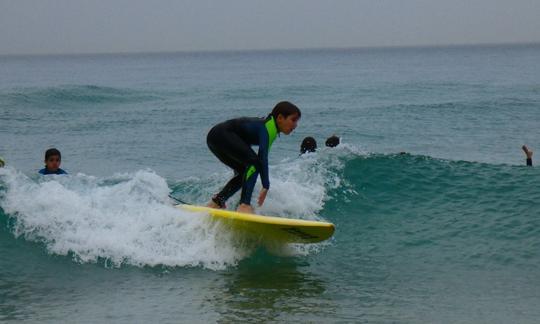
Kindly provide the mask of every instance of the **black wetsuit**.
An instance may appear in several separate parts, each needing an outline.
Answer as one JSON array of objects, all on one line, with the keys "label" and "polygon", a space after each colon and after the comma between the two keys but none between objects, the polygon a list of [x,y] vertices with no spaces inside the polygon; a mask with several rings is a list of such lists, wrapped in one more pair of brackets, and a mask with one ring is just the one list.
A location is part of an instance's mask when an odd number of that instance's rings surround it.
[{"label": "black wetsuit", "polygon": [[[271,145],[277,134],[277,127],[273,118],[248,118],[244,117],[226,121],[215,126],[210,130],[207,136],[207,144],[209,148],[219,160],[234,170],[234,175],[220,192],[212,198],[215,203],[222,207],[225,205],[225,201],[242,188],[240,203],[250,204],[253,190],[258,174],[260,175],[263,188],[269,189],[268,160],[268,152]],[[258,154],[250,147],[253,145],[259,146]]]}]

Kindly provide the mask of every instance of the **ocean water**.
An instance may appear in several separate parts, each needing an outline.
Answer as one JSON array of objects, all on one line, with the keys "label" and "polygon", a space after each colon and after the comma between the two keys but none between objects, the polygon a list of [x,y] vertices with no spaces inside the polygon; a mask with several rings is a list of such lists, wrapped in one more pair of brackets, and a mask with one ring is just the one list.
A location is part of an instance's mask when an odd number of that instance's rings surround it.
[{"label": "ocean water", "polygon": [[[504,323],[538,323],[540,316],[540,168],[526,167],[522,144],[540,152],[540,45],[228,52],[55,56],[0,56],[0,153],[8,164],[0,173],[0,322],[144,323],[149,322],[245,322]],[[272,242],[252,242],[207,219],[175,209],[167,194],[201,205],[233,175],[206,148],[206,133],[214,124],[233,117],[266,115],[280,100],[290,100],[302,109],[302,118],[294,134],[276,139],[270,155],[271,190],[259,213],[333,222],[337,226],[333,239],[319,244],[278,246]],[[62,167],[71,175],[38,177],[45,149],[56,146],[62,153]],[[299,156],[300,141],[306,136],[314,136],[320,146],[316,153]],[[326,137],[339,134],[343,142],[336,148],[323,147]]]}]

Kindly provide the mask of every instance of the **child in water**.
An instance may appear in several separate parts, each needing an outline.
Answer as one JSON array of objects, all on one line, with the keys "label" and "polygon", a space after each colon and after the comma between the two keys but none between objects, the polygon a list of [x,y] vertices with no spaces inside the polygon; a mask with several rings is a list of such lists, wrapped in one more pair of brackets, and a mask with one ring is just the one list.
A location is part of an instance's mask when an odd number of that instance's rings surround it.
[{"label": "child in water", "polygon": [[[300,149],[300,154],[311,153],[315,152],[317,148],[317,143],[316,141],[313,137],[309,136],[304,138],[301,144]],[[325,145],[328,147],[335,147],[340,144],[340,139],[337,135],[333,135],[326,139]]]},{"label": "child in water", "polygon": [[60,168],[61,160],[61,155],[60,151],[55,148],[50,148],[52,149],[48,149],[45,153],[45,168],[42,169],[38,172],[43,175],[56,174],[56,175],[67,174],[67,172]]},{"label": "child in water", "polygon": [[[213,127],[209,132],[207,138],[207,145],[212,152],[220,161],[234,170],[234,175],[220,192],[213,196],[207,207],[216,208],[226,208],[225,202],[241,188],[241,197],[237,212],[254,213],[251,204],[251,196],[259,173],[263,185],[258,198],[258,205],[261,206],[264,202],[268,191],[270,187],[268,169],[268,155],[270,147],[277,136],[281,133],[288,135],[296,128],[301,115],[299,108],[290,102],[283,101],[278,103],[266,118],[250,118],[246,117],[228,120]],[[253,151],[252,145],[259,146],[258,154]]]},{"label": "child in water", "polygon": [[304,138],[301,144],[300,150],[300,154],[311,153],[315,152],[317,148],[317,143],[315,139],[313,137],[309,136]]},{"label": "child in water", "polygon": [[340,138],[338,136],[334,135],[333,135],[326,139],[325,145],[328,147],[335,147],[339,145],[340,143]]}]

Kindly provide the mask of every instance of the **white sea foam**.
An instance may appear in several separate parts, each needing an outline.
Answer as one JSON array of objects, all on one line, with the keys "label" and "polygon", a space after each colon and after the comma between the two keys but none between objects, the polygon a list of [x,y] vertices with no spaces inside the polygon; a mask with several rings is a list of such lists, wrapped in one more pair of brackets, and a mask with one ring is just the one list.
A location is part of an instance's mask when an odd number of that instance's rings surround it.
[{"label": "white sea foam", "polygon": [[218,223],[210,221],[208,217],[198,217],[171,206],[167,197],[169,190],[164,179],[150,171],[140,171],[133,174],[124,174],[105,179],[99,179],[81,174],[66,176],[48,176],[35,181],[12,169],[2,169],[0,175],[6,189],[1,200],[3,210],[15,218],[14,235],[45,243],[50,253],[65,255],[72,253],[79,262],[95,262],[100,259],[106,259],[108,264],[116,266],[123,264],[142,266],[148,265],[185,266],[201,266],[212,269],[220,269],[235,264],[250,253],[252,248],[241,241]]},{"label": "white sea foam", "polygon": [[[332,198],[328,195],[328,191],[340,188],[345,184],[340,173],[344,166],[346,159],[350,157],[352,153],[356,155],[348,146],[341,145],[335,149],[323,148],[314,153],[304,154],[296,158],[286,159],[271,167],[271,186],[265,204],[258,211],[263,214],[286,215],[311,220],[325,220],[324,215],[319,215],[326,201]],[[256,192],[253,199],[256,200]],[[261,187],[259,182],[257,188]]]},{"label": "white sea foam", "polygon": [[[230,231],[218,222],[212,222],[209,217],[197,216],[173,207],[168,197],[170,189],[164,179],[151,171],[147,170],[101,178],[80,174],[65,176],[28,177],[12,168],[0,169],[0,183],[5,187],[0,200],[3,210],[14,219],[14,234],[35,241],[43,242],[51,254],[72,255],[80,262],[96,262],[101,259],[114,266],[125,264],[140,266],[200,266],[212,269],[222,269],[235,264],[249,255],[255,249],[255,244]],[[264,206],[256,210],[261,214],[286,216],[316,220],[326,220],[320,213],[328,197],[328,190],[337,188],[343,184],[338,172],[342,167],[342,155],[347,154],[344,150],[321,151],[315,154],[307,154],[294,159],[285,160],[271,167],[272,186]],[[280,255],[305,255],[318,251],[325,244],[299,245],[274,245],[267,242],[266,247],[270,252]],[[201,190],[193,193],[206,197],[188,197],[193,201],[203,201],[207,199],[205,190],[214,190],[224,184],[229,174],[213,175],[200,181]],[[255,203],[260,186],[259,182],[253,198]],[[229,203],[233,203],[238,197],[232,197]]]}]

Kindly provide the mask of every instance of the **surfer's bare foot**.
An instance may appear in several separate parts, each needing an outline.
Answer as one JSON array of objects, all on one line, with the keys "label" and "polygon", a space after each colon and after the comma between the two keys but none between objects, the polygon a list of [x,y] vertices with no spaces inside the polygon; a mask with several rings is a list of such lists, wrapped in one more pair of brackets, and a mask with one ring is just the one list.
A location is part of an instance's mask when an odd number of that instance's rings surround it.
[{"label": "surfer's bare foot", "polygon": [[252,206],[247,204],[243,204],[243,203],[239,205],[237,209],[237,212],[246,213],[254,214],[254,210]]},{"label": "surfer's bare foot", "polygon": [[214,208],[220,209],[219,208],[221,207],[213,201],[211,200],[207,205],[207,207]]},{"label": "surfer's bare foot", "polygon": [[533,152],[534,151],[529,150],[527,146],[525,145],[523,145],[522,148],[525,153],[527,158],[530,159],[532,158]]},{"label": "surfer's bare foot", "polygon": [[226,209],[227,207],[223,198],[223,197],[218,194],[217,194],[213,196],[210,201],[207,205],[207,207],[219,209]]}]

